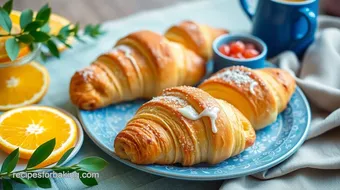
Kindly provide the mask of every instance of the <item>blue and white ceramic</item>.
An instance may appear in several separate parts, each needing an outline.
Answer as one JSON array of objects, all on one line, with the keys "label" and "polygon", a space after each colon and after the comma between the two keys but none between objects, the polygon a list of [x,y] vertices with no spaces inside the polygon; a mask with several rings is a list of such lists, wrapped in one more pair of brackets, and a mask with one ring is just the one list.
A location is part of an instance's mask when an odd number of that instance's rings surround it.
[{"label": "blue and white ceramic", "polygon": [[[267,52],[267,47],[265,43],[260,39],[254,36],[247,34],[228,34],[220,36],[214,40],[213,45],[213,54],[214,68],[214,72],[216,72],[222,69],[223,68],[233,66],[238,66],[236,65],[248,67],[254,69],[261,68],[265,67],[265,63]],[[255,45],[256,49],[260,51],[262,53],[256,57],[248,59],[238,59],[234,58],[224,55],[219,51],[219,47],[224,44],[228,44],[231,42],[237,41],[239,40],[245,43],[251,43]]]},{"label": "blue and white ceramic", "polygon": [[268,45],[268,56],[272,57],[286,50],[293,50],[297,55],[302,55],[306,48],[312,43],[317,27],[317,20],[319,0],[307,0],[299,2],[290,2],[282,0],[259,0],[254,13],[250,9],[251,7],[248,3],[249,0],[239,0],[245,12],[252,21],[253,23],[252,34],[262,39]]},{"label": "blue and white ceramic", "polygon": [[311,116],[309,105],[302,91],[297,88],[290,101],[286,110],[279,115],[275,123],[257,132],[257,138],[255,144],[247,149],[239,155],[228,159],[221,163],[216,165],[200,164],[190,167],[183,167],[180,165],[137,165],[125,160],[121,159],[115,155],[113,145],[115,137],[125,126],[129,119],[133,117],[136,111],[146,100],[140,100],[114,105],[101,109],[93,111],[89,111],[79,110],[79,115],[85,131],[94,142],[104,151],[117,160],[136,169],[162,176],[180,179],[193,180],[217,180],[233,178],[253,174],[267,169],[280,163],[297,151],[304,141],[308,133]]}]

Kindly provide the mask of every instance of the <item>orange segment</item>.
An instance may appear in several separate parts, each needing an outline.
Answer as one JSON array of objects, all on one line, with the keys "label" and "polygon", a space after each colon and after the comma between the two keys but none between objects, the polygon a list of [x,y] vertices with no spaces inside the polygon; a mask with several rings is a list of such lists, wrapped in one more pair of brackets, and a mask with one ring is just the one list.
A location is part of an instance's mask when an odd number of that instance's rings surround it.
[{"label": "orange segment", "polygon": [[21,66],[4,68],[0,69],[0,110],[7,110],[28,105],[36,103],[41,100],[47,91],[49,84],[49,75],[47,69],[35,62],[31,62],[31,63]]},{"label": "orange segment", "polygon": [[56,137],[56,145],[54,150],[50,156],[42,163],[38,167],[46,166],[57,162],[67,150],[71,148],[75,145],[77,138],[77,126],[74,120],[63,112],[53,108],[41,106],[29,106],[12,110],[5,113],[0,116],[0,148],[7,153],[9,153],[19,147],[20,158],[25,159],[29,159],[32,155],[35,149],[36,149],[42,144]]}]

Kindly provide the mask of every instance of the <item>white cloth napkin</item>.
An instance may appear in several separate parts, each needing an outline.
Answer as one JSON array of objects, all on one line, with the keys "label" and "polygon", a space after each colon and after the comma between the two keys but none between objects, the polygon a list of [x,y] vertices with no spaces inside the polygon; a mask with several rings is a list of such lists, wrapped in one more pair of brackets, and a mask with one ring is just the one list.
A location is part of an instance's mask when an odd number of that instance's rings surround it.
[{"label": "white cloth napkin", "polygon": [[312,111],[312,116],[311,129],[308,136],[308,140],[303,145],[292,157],[280,164],[266,171],[250,176],[225,181],[221,188],[222,189],[265,189],[340,189],[340,128],[334,129],[340,125],[340,18],[325,16],[319,17],[319,30],[316,36],[316,40],[307,50],[301,64],[293,52],[285,52],[272,60],[273,63],[290,72],[294,75],[299,86],[303,90],[309,101]]}]

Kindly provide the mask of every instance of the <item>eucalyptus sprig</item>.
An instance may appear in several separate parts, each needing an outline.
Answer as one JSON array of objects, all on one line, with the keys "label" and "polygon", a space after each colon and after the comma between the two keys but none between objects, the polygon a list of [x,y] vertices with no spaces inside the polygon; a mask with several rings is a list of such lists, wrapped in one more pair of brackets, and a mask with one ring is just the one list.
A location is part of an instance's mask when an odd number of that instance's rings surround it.
[{"label": "eucalyptus sprig", "polygon": [[40,175],[38,174],[45,171],[49,172],[53,172],[67,174],[74,172],[78,173],[79,178],[84,185],[89,186],[93,186],[98,184],[95,178],[89,176],[83,175],[92,172],[98,172],[104,169],[108,164],[105,160],[99,157],[89,157],[82,160],[78,163],[70,166],[61,166],[67,159],[71,154],[74,148],[69,149],[61,158],[56,164],[55,166],[42,168],[35,168],[40,164],[48,158],[51,154],[55,148],[56,140],[52,139],[41,145],[36,149],[29,160],[25,169],[21,170],[14,171],[15,168],[19,160],[19,148],[15,149],[12,153],[10,153],[3,163],[0,172],[0,179],[2,182],[2,189],[7,190],[13,189],[11,181],[16,181],[14,182],[25,184],[29,187],[52,188],[51,183],[49,178],[45,178],[42,174],[41,176],[36,178],[17,178],[15,174],[22,173],[36,173],[36,177]]},{"label": "eucalyptus sprig", "polygon": [[[52,11],[50,6],[47,4],[40,8],[35,17],[32,9],[27,9],[22,12],[20,18],[20,33],[12,33],[12,22],[10,18],[10,14],[12,10],[13,4],[13,0],[8,0],[0,9],[0,26],[6,31],[4,34],[0,34],[0,37],[5,37],[9,38],[6,41],[5,46],[7,54],[12,61],[17,58],[20,50],[20,43],[26,44],[32,48],[33,44],[40,43],[48,49],[49,53],[54,56],[60,58],[60,53],[58,49],[58,44],[63,44],[71,49],[71,45],[67,41],[71,36],[80,41],[84,42],[79,35],[79,23],[72,25],[70,24],[63,27],[62,28],[57,35],[48,33],[50,32],[49,22],[50,16]],[[87,25],[85,28],[84,35],[95,38],[103,33],[99,24],[97,25]],[[43,53],[42,56],[44,57],[47,55]]]}]

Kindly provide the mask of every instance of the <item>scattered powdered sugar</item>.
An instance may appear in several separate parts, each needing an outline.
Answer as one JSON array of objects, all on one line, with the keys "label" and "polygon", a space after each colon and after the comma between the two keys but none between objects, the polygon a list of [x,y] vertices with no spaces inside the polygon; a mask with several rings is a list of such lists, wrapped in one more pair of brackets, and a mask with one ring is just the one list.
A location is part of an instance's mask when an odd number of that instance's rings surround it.
[{"label": "scattered powdered sugar", "polygon": [[182,106],[183,107],[187,105],[187,102],[184,100],[178,97],[172,96],[157,96],[159,97],[155,97],[150,101],[165,101],[165,103],[170,104],[175,104],[179,106]]},{"label": "scattered powdered sugar", "polygon": [[136,61],[132,55],[132,52],[130,47],[126,45],[119,45],[115,47],[114,48],[112,51],[114,53],[115,53],[119,51],[121,51],[125,53],[126,58],[128,58],[134,66],[137,65]]},{"label": "scattered powdered sugar", "polygon": [[192,30],[197,30],[198,28],[196,24],[192,23],[191,22],[188,26],[189,29]]},{"label": "scattered powdered sugar", "polygon": [[212,77],[212,79],[219,78],[223,80],[228,82],[232,81],[232,82],[236,83],[236,85],[240,86],[243,84],[250,84],[250,91],[252,94],[256,94],[255,93],[254,89],[258,84],[254,79],[250,77],[251,73],[252,72],[247,71],[243,71],[237,68],[235,69],[231,69],[233,70],[228,69],[221,73],[219,73]]},{"label": "scattered powdered sugar", "polygon": [[83,79],[87,81],[89,78],[93,78],[94,74],[93,70],[89,69],[86,69],[80,72],[81,76],[82,74]]}]

